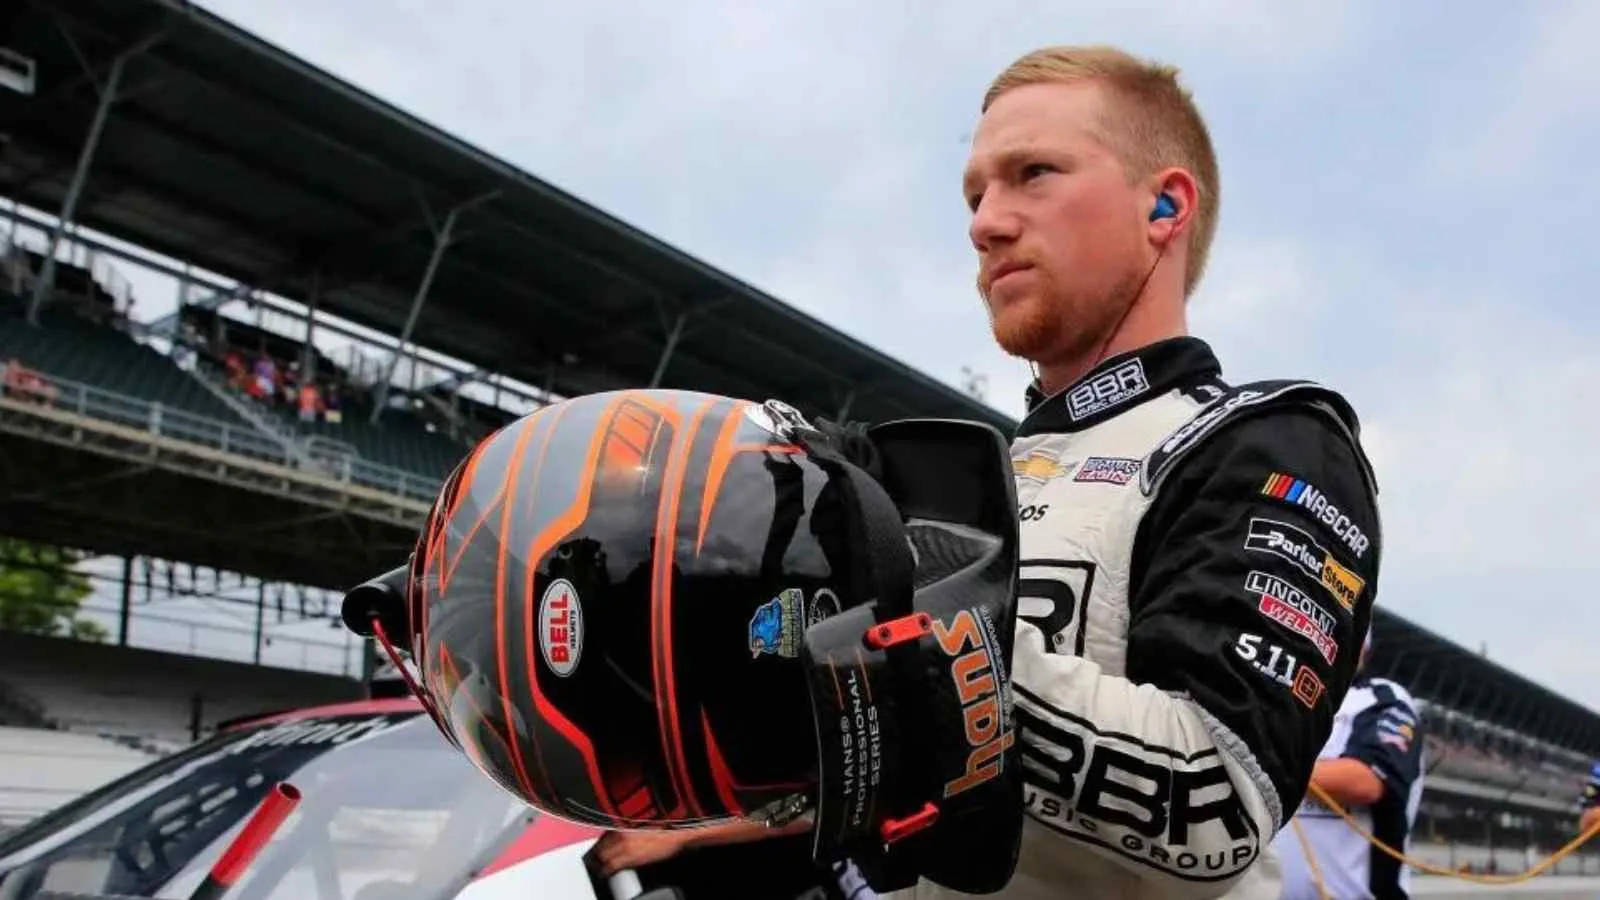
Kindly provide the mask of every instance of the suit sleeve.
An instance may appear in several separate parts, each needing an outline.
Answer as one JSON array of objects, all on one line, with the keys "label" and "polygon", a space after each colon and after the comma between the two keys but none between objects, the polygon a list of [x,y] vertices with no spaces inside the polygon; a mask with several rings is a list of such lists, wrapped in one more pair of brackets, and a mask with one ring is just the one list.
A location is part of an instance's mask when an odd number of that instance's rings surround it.
[{"label": "suit sleeve", "polygon": [[1404,800],[1421,774],[1421,759],[1423,743],[1420,734],[1421,722],[1408,694],[1396,685],[1382,680],[1374,680],[1371,686],[1377,702],[1358,713],[1352,722],[1350,737],[1341,756],[1358,760],[1368,765],[1384,784],[1386,797]]},{"label": "suit sleeve", "polygon": [[1140,522],[1129,572],[1126,678],[1107,674],[1090,658],[1046,653],[1042,632],[1026,621],[1019,626],[1014,681],[1030,814],[1037,820],[1090,846],[1152,884],[1152,896],[1214,897],[1226,892],[1259,857],[1301,797],[1353,674],[1375,591],[1380,551],[1376,507],[1354,445],[1315,410],[1263,410],[1212,435],[1172,472]]}]

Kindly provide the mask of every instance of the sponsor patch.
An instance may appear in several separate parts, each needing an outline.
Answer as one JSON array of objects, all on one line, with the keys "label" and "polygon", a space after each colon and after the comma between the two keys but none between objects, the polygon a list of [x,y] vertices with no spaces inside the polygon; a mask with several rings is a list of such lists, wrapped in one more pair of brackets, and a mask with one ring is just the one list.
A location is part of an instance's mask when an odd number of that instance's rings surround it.
[{"label": "sponsor patch", "polygon": [[1273,473],[1268,477],[1261,490],[1262,495],[1305,508],[1337,537],[1360,559],[1370,546],[1370,540],[1355,523],[1334,504],[1328,500],[1321,490],[1307,482],[1282,473]]},{"label": "sponsor patch", "polygon": [[1140,359],[1135,358],[1072,389],[1067,396],[1068,414],[1075,421],[1079,421],[1131,400],[1149,390],[1149,384]]},{"label": "sponsor patch", "polygon": [[1319,677],[1307,666],[1302,664],[1295,673],[1291,688],[1292,694],[1308,708],[1313,708],[1324,692],[1325,688]]},{"label": "sponsor patch", "polygon": [[793,440],[797,430],[812,428],[806,419],[793,407],[776,400],[768,400],[761,404],[746,407],[745,416],[748,420],[782,440]]},{"label": "sponsor patch", "polygon": [[1109,457],[1090,457],[1083,462],[1073,480],[1076,482],[1126,484],[1138,474],[1141,463],[1138,459]]},{"label": "sponsor patch", "polygon": [[1324,691],[1323,683],[1313,670],[1299,661],[1295,654],[1267,641],[1261,634],[1241,633],[1234,644],[1235,654],[1262,675],[1288,689],[1301,702],[1309,708],[1313,707]]},{"label": "sponsor patch", "polygon": [[564,579],[556,579],[546,589],[539,604],[538,615],[540,648],[545,663],[552,673],[560,677],[567,677],[575,670],[582,652],[584,627],[581,605],[576,590],[570,582]]},{"label": "sponsor patch", "polygon": [[1192,753],[1133,740],[1118,734],[1098,732],[1089,722],[1062,714],[1015,683],[1025,810],[1031,818],[1065,836],[1188,882],[1215,882],[1235,876],[1255,862],[1260,852],[1261,837],[1234,789],[1220,755],[1214,750]]},{"label": "sponsor patch", "polygon": [[1252,517],[1244,546],[1248,550],[1275,554],[1293,563],[1302,570],[1316,578],[1344,608],[1351,611],[1365,584],[1364,580],[1353,571],[1337,562],[1328,551],[1297,526],[1270,519]]},{"label": "sponsor patch", "polygon": [[1019,480],[1041,484],[1054,479],[1066,476],[1072,472],[1076,463],[1061,464],[1056,457],[1038,449],[1024,456],[1012,458],[1014,473]]},{"label": "sponsor patch", "polygon": [[1335,629],[1335,618],[1309,597],[1282,579],[1253,569],[1245,578],[1245,588],[1259,595],[1258,611],[1267,618],[1310,640],[1329,664],[1335,663],[1339,646],[1330,633]]},{"label": "sponsor patch", "polygon": [[798,588],[790,588],[783,591],[755,610],[749,622],[748,640],[752,658],[769,655],[791,658],[798,656],[799,642],[804,629],[804,592]]}]

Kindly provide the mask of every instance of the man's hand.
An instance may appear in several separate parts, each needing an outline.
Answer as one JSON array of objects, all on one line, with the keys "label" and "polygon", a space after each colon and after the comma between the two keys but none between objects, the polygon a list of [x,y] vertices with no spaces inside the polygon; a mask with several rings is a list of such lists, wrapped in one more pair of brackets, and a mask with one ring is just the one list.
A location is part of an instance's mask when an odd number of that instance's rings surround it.
[{"label": "man's hand", "polygon": [[692,832],[688,830],[638,830],[634,831],[608,831],[596,842],[595,855],[603,874],[608,877],[621,870],[635,868],[664,860],[676,855],[689,845]]}]

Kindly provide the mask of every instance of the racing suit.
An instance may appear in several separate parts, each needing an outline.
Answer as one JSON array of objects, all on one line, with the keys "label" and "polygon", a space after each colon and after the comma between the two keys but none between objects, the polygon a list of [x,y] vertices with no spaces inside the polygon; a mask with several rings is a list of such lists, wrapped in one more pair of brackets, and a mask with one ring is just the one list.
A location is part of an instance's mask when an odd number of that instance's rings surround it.
[{"label": "racing suit", "polygon": [[[1028,816],[1017,874],[999,897],[1037,897],[1277,897],[1270,841],[1305,794],[1311,771],[1355,671],[1375,592],[1380,553],[1376,487],[1359,443],[1356,418],[1340,396],[1304,381],[1228,386],[1208,345],[1194,338],[1175,338],[1111,358],[1064,390],[1048,397],[1030,389],[1029,410],[1013,443],[1022,550],[1013,684]],[[959,896],[924,882],[895,896]]]}]

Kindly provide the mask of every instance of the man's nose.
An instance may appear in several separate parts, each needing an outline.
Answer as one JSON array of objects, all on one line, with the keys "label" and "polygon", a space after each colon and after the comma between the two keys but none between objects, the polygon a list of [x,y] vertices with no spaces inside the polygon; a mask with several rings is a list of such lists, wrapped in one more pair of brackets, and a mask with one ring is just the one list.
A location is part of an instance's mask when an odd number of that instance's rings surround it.
[{"label": "man's nose", "polygon": [[969,237],[974,247],[980,252],[988,252],[996,246],[1015,241],[1020,233],[1021,217],[1000,191],[986,192],[973,213],[969,226]]}]

